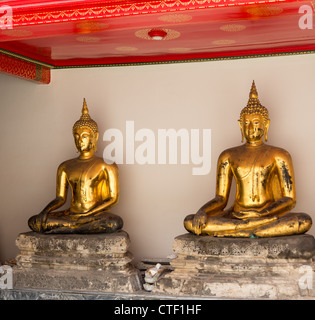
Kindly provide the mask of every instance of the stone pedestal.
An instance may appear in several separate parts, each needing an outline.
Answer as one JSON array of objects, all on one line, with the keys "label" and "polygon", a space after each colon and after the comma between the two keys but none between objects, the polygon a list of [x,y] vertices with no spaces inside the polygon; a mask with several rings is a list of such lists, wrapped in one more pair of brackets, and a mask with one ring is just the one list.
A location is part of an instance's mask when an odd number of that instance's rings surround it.
[{"label": "stone pedestal", "polygon": [[159,279],[152,293],[182,296],[196,296],[212,298],[261,299],[315,299],[315,280],[313,256],[315,255],[315,240],[313,236],[307,235],[255,239],[247,238],[219,238],[207,236],[198,236],[190,234],[184,234],[175,238],[173,249],[178,257],[170,262],[174,270]]},{"label": "stone pedestal", "polygon": [[24,233],[20,234],[16,240],[16,244],[21,253],[17,256],[17,264],[13,269],[13,288],[25,288],[80,291],[91,292],[125,292],[131,293],[141,289],[141,277],[139,271],[131,264],[132,256],[128,250],[130,243],[129,235],[123,231],[109,234],[67,234],[49,235],[32,232]]}]

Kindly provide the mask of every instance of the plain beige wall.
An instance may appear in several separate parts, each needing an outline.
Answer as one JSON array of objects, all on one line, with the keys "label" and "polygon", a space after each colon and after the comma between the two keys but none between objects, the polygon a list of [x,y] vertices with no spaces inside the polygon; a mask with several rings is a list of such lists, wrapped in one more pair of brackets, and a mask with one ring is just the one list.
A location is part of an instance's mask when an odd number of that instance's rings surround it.
[{"label": "plain beige wall", "polygon": [[[50,85],[41,85],[0,74],[1,120],[1,140],[0,193],[1,197],[0,224],[0,261],[16,257],[15,239],[19,233],[28,231],[27,221],[30,216],[38,213],[55,195],[56,170],[61,161],[77,156],[72,137],[72,125],[80,116],[83,96],[87,99],[91,116],[98,122],[100,134],[97,155],[102,156],[106,145],[102,138],[106,129],[117,128],[124,133],[127,120],[134,121],[136,131],[145,127],[156,133],[158,129],[211,129],[211,170],[208,175],[198,176],[191,175],[194,164],[182,165],[138,165],[120,164],[120,203],[111,211],[120,215],[124,221],[124,230],[129,233],[132,243],[131,252],[137,257],[165,257],[172,254],[173,237],[184,233],[183,220],[187,214],[196,212],[199,207],[215,195],[215,168],[218,155],[224,149],[242,143],[237,121],[241,108],[246,105],[252,80],[256,82],[261,103],[269,109],[271,120],[268,143],[285,148],[291,153],[294,162],[297,192],[297,205],[295,210],[309,213],[314,219],[315,141],[314,123],[315,115],[315,55],[301,55],[225,61],[142,66],[52,70],[52,81]],[[314,226],[309,233],[314,235]]]}]

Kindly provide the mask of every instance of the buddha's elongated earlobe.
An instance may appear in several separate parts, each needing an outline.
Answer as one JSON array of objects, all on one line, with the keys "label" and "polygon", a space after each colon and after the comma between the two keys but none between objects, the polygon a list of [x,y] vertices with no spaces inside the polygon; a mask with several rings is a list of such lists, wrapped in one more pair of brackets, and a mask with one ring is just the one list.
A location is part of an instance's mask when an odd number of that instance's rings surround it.
[{"label": "buddha's elongated earlobe", "polygon": [[241,120],[238,120],[240,127],[242,139],[241,141],[243,144],[244,140],[244,136],[243,125]]},{"label": "buddha's elongated earlobe", "polygon": [[98,132],[94,134],[93,140],[92,144],[93,143],[92,147],[95,153],[97,152],[97,142],[99,137],[99,133]]},{"label": "buddha's elongated earlobe", "polygon": [[268,133],[270,121],[269,118],[265,123],[264,138],[264,139],[267,143],[268,137]]}]

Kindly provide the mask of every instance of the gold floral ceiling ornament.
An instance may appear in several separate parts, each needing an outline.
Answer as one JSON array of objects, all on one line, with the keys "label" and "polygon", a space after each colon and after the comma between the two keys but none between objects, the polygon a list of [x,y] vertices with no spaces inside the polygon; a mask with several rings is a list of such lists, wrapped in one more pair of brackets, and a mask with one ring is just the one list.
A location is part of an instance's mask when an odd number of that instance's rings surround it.
[{"label": "gold floral ceiling ornament", "polygon": [[227,45],[236,43],[236,41],[235,40],[221,39],[223,40],[218,40],[212,41],[212,44],[217,45]]},{"label": "gold floral ceiling ornament", "polygon": [[134,52],[138,51],[138,48],[137,47],[125,46],[119,46],[121,47],[117,47],[114,49],[120,52]]},{"label": "gold floral ceiling ornament", "polygon": [[159,17],[158,20],[165,22],[176,23],[186,22],[191,20],[192,18],[192,16],[187,14],[182,14],[176,13],[174,14],[170,14],[164,15]]},{"label": "gold floral ceiling ornament", "polygon": [[136,36],[139,38],[147,40],[153,40],[155,39],[148,34],[154,30],[158,30],[166,34],[165,35],[161,40],[172,40],[177,38],[180,37],[181,33],[175,30],[171,29],[160,29],[149,28],[145,29],[142,29],[135,32],[135,36]]},{"label": "gold floral ceiling ornament", "polygon": [[12,30],[7,30],[1,31],[1,34],[12,37],[27,37],[33,35],[33,32],[32,32],[28,30],[24,30],[10,29]]},{"label": "gold floral ceiling ornament", "polygon": [[110,28],[108,27],[110,26],[106,23],[91,21],[80,21],[75,24],[76,32],[77,33],[81,34],[85,34],[102,31],[102,30]]},{"label": "gold floral ceiling ornament", "polygon": [[258,7],[253,7],[249,8],[245,11],[248,11],[246,12],[254,16],[265,17],[277,15],[281,14],[283,11],[283,9],[279,7],[274,7],[260,6],[256,6]]},{"label": "gold floral ceiling ornament", "polygon": [[220,27],[220,30],[228,32],[238,32],[242,31],[246,29],[246,26],[241,24],[226,24],[228,25],[224,25]]},{"label": "gold floral ceiling ornament", "polygon": [[85,43],[95,43],[100,41],[102,39],[98,37],[86,36],[80,36],[76,38],[77,41]]}]

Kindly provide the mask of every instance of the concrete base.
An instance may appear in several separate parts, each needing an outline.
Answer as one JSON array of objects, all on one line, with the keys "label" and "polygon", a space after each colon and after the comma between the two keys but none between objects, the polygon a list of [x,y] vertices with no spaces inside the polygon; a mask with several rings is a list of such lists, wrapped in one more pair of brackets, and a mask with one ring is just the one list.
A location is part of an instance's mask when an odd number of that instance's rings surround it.
[{"label": "concrete base", "polygon": [[315,254],[315,240],[313,236],[305,235],[282,237],[253,239],[249,238],[219,238],[207,236],[198,236],[190,234],[184,234],[175,238],[173,248],[178,257],[170,262],[174,270],[159,279],[153,291],[156,294],[169,294],[179,296],[198,296],[216,298],[259,299],[315,299],[315,279],[313,258]]},{"label": "concrete base", "polygon": [[129,235],[124,231],[119,232],[108,234],[105,233],[84,235],[79,234],[59,235],[49,235],[32,232],[20,234],[15,242],[21,252],[17,257],[17,264],[13,269],[13,289],[24,288],[58,290],[100,292],[126,292],[131,293],[142,289],[140,272],[131,264],[132,256],[128,250],[130,243]]}]

